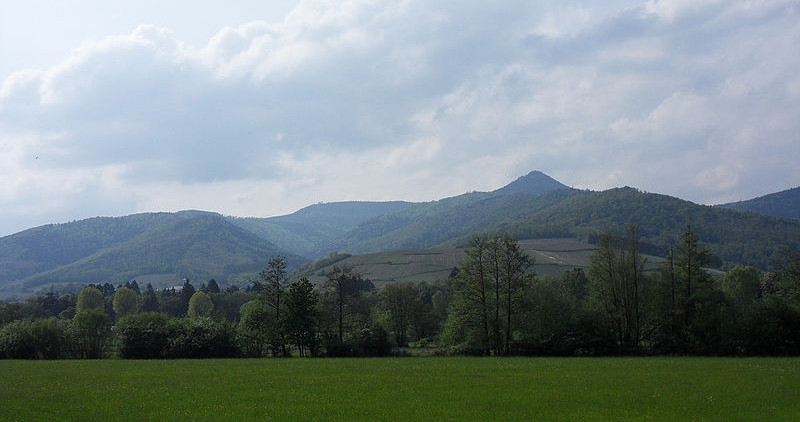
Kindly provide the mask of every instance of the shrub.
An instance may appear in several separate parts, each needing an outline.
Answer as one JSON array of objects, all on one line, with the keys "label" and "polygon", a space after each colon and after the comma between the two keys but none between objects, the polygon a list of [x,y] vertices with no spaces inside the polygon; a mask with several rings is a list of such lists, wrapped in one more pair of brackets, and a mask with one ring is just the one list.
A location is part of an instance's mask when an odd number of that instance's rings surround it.
[{"label": "shrub", "polygon": [[121,319],[116,328],[116,332],[120,348],[120,355],[125,358],[148,359],[163,358],[168,344],[167,315],[159,312],[145,312],[145,313],[129,315]]},{"label": "shrub", "polygon": [[233,329],[227,321],[219,321],[205,317],[198,318],[186,318],[169,320],[167,324],[167,330],[169,338],[165,356],[172,358],[213,358],[234,357],[238,355],[238,349],[235,342]]},{"label": "shrub", "polygon": [[8,359],[33,359],[37,357],[37,352],[35,347],[31,330],[32,322],[29,320],[18,320],[5,325],[0,330],[0,357]]}]

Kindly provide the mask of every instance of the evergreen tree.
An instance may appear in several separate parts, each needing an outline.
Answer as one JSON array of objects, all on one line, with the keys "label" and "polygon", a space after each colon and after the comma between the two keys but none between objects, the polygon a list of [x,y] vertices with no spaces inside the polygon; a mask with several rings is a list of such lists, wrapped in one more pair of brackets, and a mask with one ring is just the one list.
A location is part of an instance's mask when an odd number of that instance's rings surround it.
[{"label": "evergreen tree", "polygon": [[220,293],[220,288],[217,282],[212,278],[213,279],[209,280],[208,284],[206,287],[207,293],[216,294],[216,293]]},{"label": "evergreen tree", "polygon": [[145,288],[142,298],[141,308],[142,312],[154,312],[158,311],[159,305],[156,293],[151,283],[148,283]]},{"label": "evergreen tree", "polygon": [[180,315],[183,316],[187,314],[189,302],[191,298],[196,292],[195,287],[190,283],[189,279],[184,279],[184,283],[180,293],[180,302],[181,304]]}]

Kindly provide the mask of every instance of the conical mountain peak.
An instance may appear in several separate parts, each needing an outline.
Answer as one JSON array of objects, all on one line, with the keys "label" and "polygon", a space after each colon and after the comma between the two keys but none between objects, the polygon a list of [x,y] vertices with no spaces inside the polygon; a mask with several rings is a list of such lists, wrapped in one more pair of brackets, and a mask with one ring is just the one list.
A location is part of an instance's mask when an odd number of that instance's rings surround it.
[{"label": "conical mountain peak", "polygon": [[494,193],[506,194],[513,193],[523,193],[537,195],[560,189],[566,189],[570,188],[547,175],[539,171],[533,171],[519,178],[504,187],[494,191]]}]

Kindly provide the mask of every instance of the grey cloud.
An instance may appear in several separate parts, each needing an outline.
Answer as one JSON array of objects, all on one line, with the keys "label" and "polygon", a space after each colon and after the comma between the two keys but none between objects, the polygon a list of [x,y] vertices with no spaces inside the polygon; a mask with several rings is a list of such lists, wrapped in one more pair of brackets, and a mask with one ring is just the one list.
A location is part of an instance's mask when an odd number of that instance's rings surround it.
[{"label": "grey cloud", "polygon": [[[49,171],[66,176],[77,174],[74,184],[87,187],[107,178],[117,191],[128,193],[139,209],[188,201],[205,187],[214,195],[198,205],[250,203],[249,207],[224,209],[233,214],[268,214],[278,209],[258,198],[258,190],[285,197],[271,200],[301,206],[320,200],[361,199],[432,199],[473,189],[492,189],[533,169],[543,170],[571,185],[601,189],[619,185],[630,185],[709,203],[721,198],[742,199],[800,178],[787,157],[797,157],[800,101],[798,4],[797,0],[748,2],[692,1],[603,2],[590,5],[560,2],[505,2],[488,7],[484,2],[348,2],[342,5],[301,4],[281,22],[252,22],[222,29],[203,47],[188,46],[166,29],[149,26],[80,47],[66,62],[50,69],[17,73],[3,83],[0,93],[0,145],[14,144],[14,155],[7,155],[10,186],[21,186],[39,176],[20,157],[38,152],[49,157]],[[9,187],[6,205],[34,204],[37,197],[24,197]],[[41,196],[54,195],[66,204],[78,197],[42,190]],[[388,184],[396,198],[385,197]],[[97,170],[113,168],[113,175]]]}]

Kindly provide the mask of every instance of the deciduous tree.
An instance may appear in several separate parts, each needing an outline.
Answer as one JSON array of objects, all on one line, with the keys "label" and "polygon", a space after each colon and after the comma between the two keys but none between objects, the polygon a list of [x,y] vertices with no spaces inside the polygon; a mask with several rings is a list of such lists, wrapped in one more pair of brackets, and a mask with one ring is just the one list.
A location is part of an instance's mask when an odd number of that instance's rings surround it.
[{"label": "deciduous tree", "polygon": [[199,291],[194,293],[189,302],[188,311],[188,316],[192,318],[210,317],[214,308],[213,302],[207,294],[201,291]]},{"label": "deciduous tree", "polygon": [[634,225],[630,227],[629,237],[625,239],[616,239],[609,233],[602,235],[598,244],[598,248],[592,258],[592,264],[589,274],[591,282],[591,292],[593,303],[603,311],[609,321],[611,330],[616,334],[618,345],[625,350],[637,349],[642,338],[642,311],[643,303],[641,299],[643,274],[643,260],[638,247],[638,227]]},{"label": "deciduous tree", "polygon": [[92,286],[88,286],[81,290],[77,300],[76,307],[77,312],[79,312],[90,309],[96,309],[103,310],[105,306],[103,295],[98,289]]},{"label": "deciduous tree", "polygon": [[89,308],[77,312],[73,321],[73,325],[78,343],[78,349],[80,357],[90,359],[97,359],[102,358],[106,355],[106,351],[111,335],[111,321],[109,317],[103,310],[95,308]]},{"label": "deciduous tree", "polygon": [[114,313],[117,319],[120,319],[128,315],[138,312],[139,308],[139,295],[131,289],[124,286],[118,288],[114,295],[113,306]]},{"label": "deciduous tree", "polygon": [[314,287],[308,279],[304,277],[292,283],[288,289],[286,301],[286,323],[289,335],[296,346],[301,357],[316,351],[318,342],[317,337],[317,315],[318,311],[319,295],[314,289]]}]

